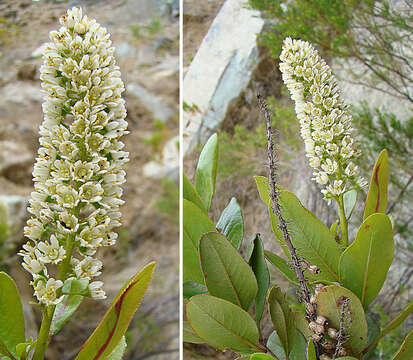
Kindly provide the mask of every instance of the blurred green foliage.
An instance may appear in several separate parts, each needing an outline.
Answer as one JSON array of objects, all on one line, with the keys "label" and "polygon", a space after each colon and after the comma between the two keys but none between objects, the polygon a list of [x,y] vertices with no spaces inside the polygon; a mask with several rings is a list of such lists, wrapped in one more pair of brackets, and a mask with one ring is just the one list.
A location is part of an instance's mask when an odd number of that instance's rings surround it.
[{"label": "blurred green foliage", "polygon": [[[379,341],[375,350],[376,359],[391,359],[393,354],[395,354],[398,349],[409,331],[408,324],[407,321],[393,330],[387,335]],[[382,309],[380,305],[377,305],[374,309],[375,314],[380,318],[378,320],[381,327],[382,327],[391,321],[390,316]]]},{"label": "blurred green foliage", "polygon": [[[228,178],[235,176],[238,178],[245,178],[250,177],[257,173],[258,169],[262,169],[262,160],[266,147],[266,135],[265,122],[257,120],[249,126],[242,124],[235,125],[232,132],[224,131],[220,132],[220,156],[217,173],[220,178]],[[295,112],[293,108],[279,99],[269,96],[266,100],[269,107],[273,114],[272,121],[274,126],[279,132],[279,143],[277,147],[277,151],[283,158],[287,159],[301,147],[301,140],[299,137],[299,125],[296,119]]]},{"label": "blurred green foliage", "polygon": [[179,188],[177,184],[172,180],[167,178],[161,179],[162,192],[156,200],[155,205],[156,210],[160,213],[164,215],[169,221],[179,227]]}]

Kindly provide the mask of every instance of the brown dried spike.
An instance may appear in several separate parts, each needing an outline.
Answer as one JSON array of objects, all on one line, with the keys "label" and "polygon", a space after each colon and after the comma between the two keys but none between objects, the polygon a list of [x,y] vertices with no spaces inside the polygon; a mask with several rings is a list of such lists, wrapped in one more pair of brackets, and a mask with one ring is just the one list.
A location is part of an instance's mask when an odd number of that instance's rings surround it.
[{"label": "brown dried spike", "polygon": [[327,350],[333,350],[335,349],[335,345],[332,341],[325,339],[321,342],[322,347]]},{"label": "brown dried spike", "polygon": [[309,323],[309,329],[316,333],[317,334],[323,334],[325,332],[325,328],[322,326],[313,321]]},{"label": "brown dried spike", "polygon": [[319,360],[331,360],[331,357],[327,356],[329,355],[324,354],[322,355],[320,355]]},{"label": "brown dried spike", "polygon": [[342,347],[338,349],[337,354],[338,356],[343,357],[341,356],[345,356],[347,355],[347,351],[345,350],[346,349]]},{"label": "brown dried spike", "polygon": [[313,333],[311,337],[314,342],[318,343],[322,340],[323,336],[322,334],[317,334]]},{"label": "brown dried spike", "polygon": [[328,328],[327,332],[329,337],[331,337],[333,339],[337,339],[338,337],[338,331],[336,329],[332,328]]},{"label": "brown dried spike", "polygon": [[318,315],[316,319],[316,323],[323,326],[327,326],[328,325],[328,321],[324,316]]},{"label": "brown dried spike", "polygon": [[316,304],[316,299],[317,301],[316,295],[312,294],[314,295],[311,295],[310,299],[310,303],[315,304]]}]

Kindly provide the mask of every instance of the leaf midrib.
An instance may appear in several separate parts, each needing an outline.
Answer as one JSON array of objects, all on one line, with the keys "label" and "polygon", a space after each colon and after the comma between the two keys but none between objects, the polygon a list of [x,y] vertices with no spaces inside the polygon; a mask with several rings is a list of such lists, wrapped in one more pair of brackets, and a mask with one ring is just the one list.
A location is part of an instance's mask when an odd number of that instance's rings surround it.
[{"label": "leaf midrib", "polygon": [[234,284],[231,279],[222,259],[219,253],[215,247],[215,243],[211,242],[211,246],[212,248],[215,252],[221,264],[224,269],[224,273],[229,282],[230,286],[234,293],[239,306],[243,308],[242,303],[241,305],[241,300],[236,289]]}]

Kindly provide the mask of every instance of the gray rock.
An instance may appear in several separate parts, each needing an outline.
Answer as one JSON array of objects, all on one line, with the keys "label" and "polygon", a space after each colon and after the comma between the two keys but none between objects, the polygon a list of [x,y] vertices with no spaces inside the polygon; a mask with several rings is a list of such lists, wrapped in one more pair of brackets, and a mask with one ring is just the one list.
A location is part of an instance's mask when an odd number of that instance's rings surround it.
[{"label": "gray rock", "polygon": [[151,161],[144,165],[143,170],[143,175],[146,177],[156,179],[161,179],[167,177],[174,180],[177,180],[179,176],[179,147],[178,149],[179,137],[177,136],[168,141],[165,146],[163,151],[162,156],[160,161]]},{"label": "gray rock", "polygon": [[167,106],[163,104],[162,100],[157,97],[151,93],[141,86],[135,83],[129,83],[126,87],[126,94],[133,96],[137,98],[142,102],[143,106],[153,113],[154,118],[159,120],[165,122],[175,114],[174,110]]},{"label": "gray rock", "polygon": [[223,6],[212,24],[188,70],[184,80],[184,102],[193,109],[184,112],[184,141],[183,148],[184,154],[193,149],[199,142],[204,141],[210,132],[215,129],[224,120],[229,103],[238,96],[245,89],[258,62],[258,56],[257,35],[263,30],[264,20],[260,18],[259,12],[247,9],[244,0],[228,0]]},{"label": "gray rock", "polygon": [[[1,216],[2,218],[0,219],[2,223],[5,223],[10,226],[13,226],[21,223],[22,219],[25,217],[27,201],[27,198],[22,196],[16,195],[0,195],[0,207],[6,211],[0,211]],[[2,213],[5,212],[5,214]]]},{"label": "gray rock", "polygon": [[17,182],[21,181],[22,177],[26,178],[28,175],[30,178],[30,173],[31,165],[33,161],[33,155],[23,144],[10,141],[0,141],[0,175],[4,176],[11,181]]},{"label": "gray rock", "polygon": [[0,105],[9,102],[21,105],[27,106],[32,105],[32,102],[36,102],[38,103],[42,102],[42,98],[41,89],[39,85],[23,81],[19,81],[12,83],[8,84],[0,89]]},{"label": "gray rock", "polygon": [[115,51],[116,56],[123,58],[127,57],[131,55],[135,52],[135,49],[127,42],[121,42],[120,44],[116,46]]}]

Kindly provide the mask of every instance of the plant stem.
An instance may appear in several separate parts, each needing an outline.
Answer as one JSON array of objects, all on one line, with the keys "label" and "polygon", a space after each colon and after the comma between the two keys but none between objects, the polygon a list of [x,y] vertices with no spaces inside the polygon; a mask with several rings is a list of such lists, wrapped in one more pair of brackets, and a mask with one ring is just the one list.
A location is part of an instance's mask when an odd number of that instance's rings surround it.
[{"label": "plant stem", "polygon": [[[36,344],[36,348],[34,353],[33,360],[43,360],[45,352],[48,346],[50,338],[50,330],[53,317],[56,305],[51,305],[43,307],[43,316],[41,325],[39,333]],[[66,255],[59,267],[58,272],[57,279],[64,282],[65,279],[70,268],[70,262],[73,251],[75,246],[74,235],[67,236],[65,247]],[[61,292],[59,288],[57,296],[60,296]]]},{"label": "plant stem", "polygon": [[341,194],[338,198],[337,202],[338,202],[339,215],[340,223],[340,227],[342,234],[340,241],[340,244],[342,247],[344,249],[348,247],[348,224],[345,213],[344,208],[343,194]]},{"label": "plant stem", "polygon": [[50,329],[54,311],[55,307],[53,304],[53,306],[43,307],[43,316],[41,326],[37,340],[36,344],[36,348],[33,356],[33,360],[43,360],[49,342],[50,334]]}]

